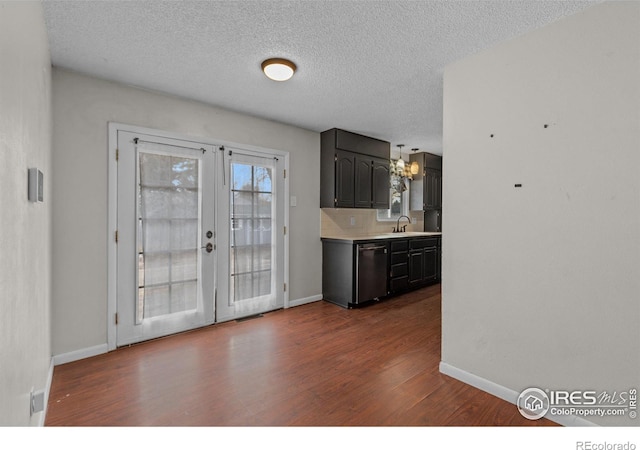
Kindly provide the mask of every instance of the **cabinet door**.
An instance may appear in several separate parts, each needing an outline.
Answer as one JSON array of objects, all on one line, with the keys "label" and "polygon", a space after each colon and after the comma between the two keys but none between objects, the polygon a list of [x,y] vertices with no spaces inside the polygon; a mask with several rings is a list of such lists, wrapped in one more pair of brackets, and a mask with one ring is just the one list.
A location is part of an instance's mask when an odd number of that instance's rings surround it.
[{"label": "cabinet door", "polygon": [[377,209],[390,209],[390,174],[389,161],[380,159],[374,159],[372,162],[372,208]]},{"label": "cabinet door", "polygon": [[434,209],[442,209],[442,172],[437,170],[434,174]]},{"label": "cabinet door", "polygon": [[426,169],[424,177],[424,210],[441,209],[441,194],[442,178],[440,170],[432,169]]},{"label": "cabinet door", "polygon": [[335,160],[335,196],[335,207],[353,207],[355,198],[355,183],[354,179],[355,165],[355,158],[353,154],[349,152],[341,151],[337,150]]},{"label": "cabinet door", "polygon": [[388,159],[390,152],[390,143],[388,142],[365,136],[339,129],[335,129],[335,148],[349,151],[370,156],[376,158],[383,158]]},{"label": "cabinet door", "polygon": [[434,170],[430,169],[425,169],[424,176],[424,188],[423,186],[424,191],[423,196],[424,200],[423,205],[425,210],[433,209],[434,205],[433,190]]},{"label": "cabinet door", "polygon": [[400,276],[402,277],[397,277],[390,279],[390,293],[395,294],[400,293],[407,290],[409,288],[408,277],[406,276]]},{"label": "cabinet door", "polygon": [[439,256],[438,247],[430,247],[424,249],[423,254],[423,282],[430,282],[438,280],[439,261],[438,263]]},{"label": "cabinet door", "polygon": [[422,250],[418,251],[413,251],[409,253],[408,270],[409,272],[408,277],[408,282],[410,286],[421,284],[423,280],[423,253],[425,253]]},{"label": "cabinet door", "polygon": [[370,157],[362,157],[355,155],[355,197],[354,206],[362,208],[371,208],[372,176],[372,161]]},{"label": "cabinet door", "polygon": [[437,280],[441,282],[441,278],[442,258],[442,254],[441,241],[439,241],[438,248],[437,265],[438,263],[437,270]]}]

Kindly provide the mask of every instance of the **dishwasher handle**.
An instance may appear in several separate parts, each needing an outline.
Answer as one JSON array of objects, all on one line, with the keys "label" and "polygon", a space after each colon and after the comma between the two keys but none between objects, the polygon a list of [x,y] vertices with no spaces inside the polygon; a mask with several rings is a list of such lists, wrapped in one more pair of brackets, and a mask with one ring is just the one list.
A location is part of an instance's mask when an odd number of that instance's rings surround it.
[{"label": "dishwasher handle", "polygon": [[387,247],[385,246],[364,247],[359,246],[358,249],[359,252],[369,251],[384,250],[384,253],[387,253]]}]

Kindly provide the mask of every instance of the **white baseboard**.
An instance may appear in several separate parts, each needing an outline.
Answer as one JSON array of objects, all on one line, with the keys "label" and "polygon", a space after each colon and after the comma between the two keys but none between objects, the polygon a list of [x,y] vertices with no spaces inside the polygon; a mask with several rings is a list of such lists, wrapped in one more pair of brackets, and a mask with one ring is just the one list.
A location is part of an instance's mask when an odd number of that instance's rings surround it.
[{"label": "white baseboard", "polygon": [[299,306],[305,304],[311,303],[317,301],[322,300],[323,298],[322,294],[317,294],[319,295],[316,295],[291,301],[289,303],[288,307],[292,307]]},{"label": "white baseboard", "polygon": [[[440,372],[451,377],[504,400],[515,405],[518,399],[519,393],[503,386],[453,366],[441,361],[439,365]],[[544,417],[563,426],[585,426],[594,427],[598,425],[575,415],[567,416],[556,416],[548,414]]]},{"label": "white baseboard", "polygon": [[54,365],[59,365],[94,356],[106,353],[108,352],[108,346],[107,343],[95,346],[77,350],[70,352],[62,354],[56,355],[53,356]]}]

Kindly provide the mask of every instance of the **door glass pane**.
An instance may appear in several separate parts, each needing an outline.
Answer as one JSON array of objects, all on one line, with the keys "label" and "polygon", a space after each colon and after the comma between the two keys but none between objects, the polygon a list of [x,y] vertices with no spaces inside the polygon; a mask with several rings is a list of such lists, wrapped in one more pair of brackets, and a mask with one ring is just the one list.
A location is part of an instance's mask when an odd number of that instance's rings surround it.
[{"label": "door glass pane", "polygon": [[273,201],[272,182],[273,168],[234,162],[231,166],[231,253],[230,257],[231,269],[231,300],[237,302],[271,294],[272,292],[273,240],[272,219],[274,206]]},{"label": "door glass pane", "polygon": [[138,259],[139,263],[138,282],[138,309],[136,315],[136,323],[141,323],[143,319],[197,309],[198,257],[198,226],[200,218],[200,198],[199,161],[195,159],[150,153],[140,151],[138,162],[139,183],[138,188]]}]

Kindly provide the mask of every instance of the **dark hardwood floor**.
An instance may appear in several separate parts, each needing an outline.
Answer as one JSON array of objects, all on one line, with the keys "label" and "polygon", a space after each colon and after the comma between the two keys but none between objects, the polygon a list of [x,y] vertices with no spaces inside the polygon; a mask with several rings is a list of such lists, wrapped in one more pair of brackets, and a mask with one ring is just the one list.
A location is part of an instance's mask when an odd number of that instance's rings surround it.
[{"label": "dark hardwood floor", "polygon": [[273,312],[252,320],[225,323],[124,348],[99,356],[55,367],[46,420],[46,426],[472,426],[546,426],[555,424],[547,420],[530,421],[521,416],[514,405],[439,373],[441,320],[440,285],[435,285],[359,309],[347,310],[326,302],[319,302]]}]

